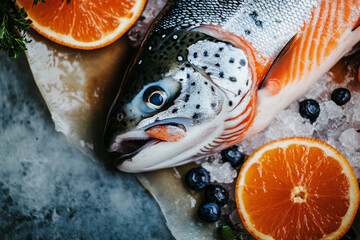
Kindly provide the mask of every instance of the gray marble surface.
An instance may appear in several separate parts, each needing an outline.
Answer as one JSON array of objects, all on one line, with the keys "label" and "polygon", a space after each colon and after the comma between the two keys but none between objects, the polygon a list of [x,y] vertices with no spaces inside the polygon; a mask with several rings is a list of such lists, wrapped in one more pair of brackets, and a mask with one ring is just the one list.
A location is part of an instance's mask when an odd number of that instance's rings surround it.
[{"label": "gray marble surface", "polygon": [[155,201],[149,194],[137,181],[134,175],[126,174],[92,161],[69,143],[61,133],[56,132],[48,111],[35,84],[24,54],[17,60],[9,59],[6,53],[0,51],[0,156],[0,239],[173,239],[159,208]]}]

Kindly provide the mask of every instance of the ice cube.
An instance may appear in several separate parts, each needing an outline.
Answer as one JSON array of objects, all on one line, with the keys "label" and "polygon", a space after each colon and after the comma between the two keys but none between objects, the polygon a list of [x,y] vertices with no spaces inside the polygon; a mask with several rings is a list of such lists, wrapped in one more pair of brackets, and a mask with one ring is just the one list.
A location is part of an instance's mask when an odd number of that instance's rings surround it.
[{"label": "ice cube", "polygon": [[342,117],[343,119],[344,113],[343,108],[337,105],[335,102],[331,101],[327,101],[323,103],[323,108],[325,108],[329,119],[337,119],[341,120]]},{"label": "ice cube", "polygon": [[217,155],[216,153],[215,158],[208,158],[212,160],[209,160],[204,162],[200,165],[204,168],[210,173],[210,182],[225,183],[232,183],[237,176],[237,172],[236,170],[232,168],[231,164],[228,162],[223,163],[220,161],[220,157],[218,153]]},{"label": "ice cube", "polygon": [[353,108],[353,113],[349,119],[349,123],[356,129],[359,130],[360,128],[360,104],[357,104],[359,105],[353,107],[354,109]]},{"label": "ice cube", "polygon": [[344,109],[340,106],[336,105],[333,101],[328,101],[320,103],[320,109],[321,109],[319,117],[316,122],[315,124],[316,128],[316,130],[320,131],[339,128],[346,120],[346,115]]},{"label": "ice cube", "polygon": [[314,129],[311,123],[307,120],[302,118],[298,112],[298,105],[296,102],[295,104],[297,107],[296,111],[289,109],[284,110],[279,113],[272,124],[272,127],[268,131],[266,135],[269,139],[274,140],[281,138],[287,137],[300,136],[312,136]]},{"label": "ice cube", "polygon": [[357,179],[360,179],[360,152],[354,152],[350,154],[351,155],[346,157],[349,163],[353,169],[354,171],[354,173]]},{"label": "ice cube", "polygon": [[320,108],[321,110],[318,118],[316,122],[314,122],[314,126],[317,132],[318,131],[323,131],[328,129],[329,122],[329,118],[327,113],[326,108],[325,108],[323,103],[320,103]]},{"label": "ice cube", "polygon": [[355,152],[350,155],[352,156],[348,158],[349,164],[354,168],[360,168],[360,152]]},{"label": "ice cube", "polygon": [[241,142],[238,146],[239,146],[239,149],[243,149],[243,152],[248,155],[249,155],[253,152],[258,148],[266,143],[270,141],[270,140],[265,137],[267,131],[266,130],[264,131],[259,133],[250,138],[245,141]]},{"label": "ice cube", "polygon": [[357,133],[357,130],[353,128],[350,128],[341,133],[339,140],[346,150],[351,151],[355,151],[360,150],[360,135],[358,131]]},{"label": "ice cube", "polygon": [[307,93],[306,92],[305,98],[316,99],[323,100],[327,98],[327,91],[328,87],[327,84],[332,81],[332,77],[331,74],[327,73],[322,77],[320,81],[317,81]]}]

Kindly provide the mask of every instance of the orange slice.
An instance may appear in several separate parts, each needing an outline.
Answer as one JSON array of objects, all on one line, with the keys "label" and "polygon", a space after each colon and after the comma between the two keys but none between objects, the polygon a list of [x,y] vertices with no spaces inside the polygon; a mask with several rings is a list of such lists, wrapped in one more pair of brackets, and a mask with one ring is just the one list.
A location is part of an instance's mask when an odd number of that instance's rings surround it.
[{"label": "orange slice", "polygon": [[236,184],[236,200],[239,213],[247,230],[257,239],[282,239],[286,240],[299,239],[339,239],[349,229],[356,214],[359,204],[359,186],[352,169],[345,158],[336,150],[327,144],[316,139],[297,137],[272,142],[263,146],[253,153],[243,165]]},{"label": "orange slice", "polygon": [[46,0],[45,3],[39,3],[33,7],[33,0],[15,0],[19,8],[23,7],[28,14],[28,17],[34,22],[30,25],[42,35],[60,44],[74,48],[85,49],[94,49],[108,45],[113,42],[125,33],[134,23],[140,15],[145,4],[145,0],[70,0],[70,3],[66,0]]}]

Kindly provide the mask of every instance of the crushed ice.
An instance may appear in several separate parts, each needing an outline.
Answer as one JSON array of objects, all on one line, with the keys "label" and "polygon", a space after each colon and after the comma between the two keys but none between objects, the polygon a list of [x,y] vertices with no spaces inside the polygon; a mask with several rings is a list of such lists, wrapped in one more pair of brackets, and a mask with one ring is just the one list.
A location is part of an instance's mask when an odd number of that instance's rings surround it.
[{"label": "crushed ice", "polygon": [[[335,148],[345,156],[354,170],[356,177],[360,179],[360,104],[360,98],[359,85],[353,77],[348,76],[344,82],[340,84],[334,82],[332,78],[332,74],[328,73],[322,77],[302,99],[311,98],[319,102],[321,111],[318,120],[312,124],[307,120],[302,118],[299,113],[299,101],[293,103],[286,109],[280,112],[266,129],[253,137],[239,144],[239,145],[248,155],[261,146],[271,141],[287,137],[300,136],[314,137],[326,142]],[[350,101],[342,106],[336,105],[330,98],[331,92],[338,87],[346,87],[350,89],[352,96]]]},{"label": "crushed ice", "polygon": [[222,163],[220,154],[216,154],[206,159],[208,160],[204,162],[200,165],[204,168],[210,173],[210,182],[215,183],[213,182],[222,183],[232,183],[237,176],[237,172],[236,170],[232,168],[231,164],[228,162]]}]

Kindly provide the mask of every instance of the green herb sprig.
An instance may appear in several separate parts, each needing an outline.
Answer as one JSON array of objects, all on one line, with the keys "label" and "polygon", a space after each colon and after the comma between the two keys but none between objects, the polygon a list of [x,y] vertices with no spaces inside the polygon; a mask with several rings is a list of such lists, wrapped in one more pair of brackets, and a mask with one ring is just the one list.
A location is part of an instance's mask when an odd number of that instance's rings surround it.
[{"label": "green herb sprig", "polygon": [[30,42],[25,36],[25,32],[30,28],[31,20],[26,20],[27,14],[23,8],[18,10],[15,7],[13,1],[6,0],[4,1],[0,1],[0,49],[8,52],[9,57],[13,58],[17,58],[19,55],[21,50],[26,50],[25,44]]},{"label": "green herb sprig", "polygon": [[[25,35],[26,31],[30,29],[30,24],[33,22],[29,19],[26,19],[27,15],[24,8],[20,9],[15,8],[14,0],[0,0],[0,50],[8,52],[9,57],[13,58],[17,58],[19,56],[20,52],[27,49],[25,45],[30,42]],[[41,3],[45,3],[45,0],[33,0],[33,6],[34,6],[41,2]],[[69,4],[70,0],[65,1]]]}]

